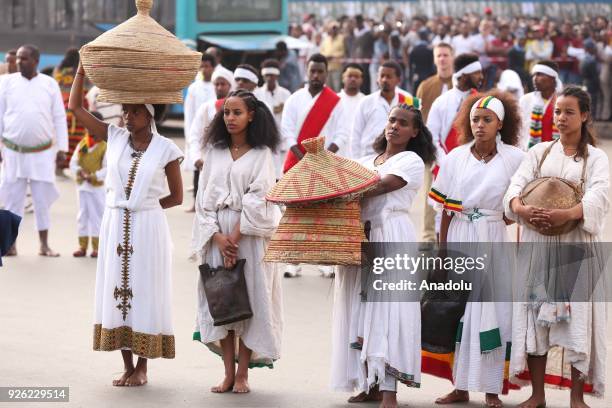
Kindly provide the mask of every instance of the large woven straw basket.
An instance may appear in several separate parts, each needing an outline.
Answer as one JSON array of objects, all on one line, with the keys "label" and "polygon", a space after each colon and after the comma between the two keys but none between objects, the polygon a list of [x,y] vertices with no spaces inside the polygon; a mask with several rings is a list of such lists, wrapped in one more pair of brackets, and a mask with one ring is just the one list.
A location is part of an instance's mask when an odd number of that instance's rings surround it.
[{"label": "large woven straw basket", "polygon": [[330,200],[336,198],[359,193],[366,191],[379,181],[380,177],[376,172],[368,169],[355,161],[341,157],[325,149],[325,140],[324,136],[304,140],[302,144],[306,151],[304,158],[283,176],[281,180],[270,190],[266,197],[268,201],[277,203],[292,204]]},{"label": "large woven straw basket", "polygon": [[99,100],[104,102],[121,103],[182,103],[182,90],[194,80],[201,62],[201,53],[193,51],[187,47],[171,33],[158,24],[149,14],[154,0],[136,0],[138,14],[123,23],[101,35],[93,41],[82,47],[80,52],[83,66],[89,79],[100,88]]},{"label": "large woven straw basket", "polygon": [[363,227],[360,221],[360,205],[358,200],[348,201],[338,200],[327,202],[311,203],[307,206],[288,206],[268,246],[264,260],[268,262],[277,262],[293,264],[346,265],[360,265],[361,259],[361,243],[366,240]]}]

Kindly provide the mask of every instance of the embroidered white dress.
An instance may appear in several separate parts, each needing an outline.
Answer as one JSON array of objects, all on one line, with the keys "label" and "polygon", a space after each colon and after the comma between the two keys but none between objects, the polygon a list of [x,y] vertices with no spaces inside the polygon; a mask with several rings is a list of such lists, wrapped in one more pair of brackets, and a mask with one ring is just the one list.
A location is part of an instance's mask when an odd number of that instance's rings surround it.
[{"label": "embroidered white dress", "polygon": [[[375,383],[392,385],[396,379],[410,386],[418,387],[420,383],[421,346],[420,307],[419,302],[360,302],[361,275],[358,267],[339,267],[336,282],[334,303],[331,387],[338,391],[366,390]],[[379,166],[374,166],[375,154],[361,159],[360,163],[379,172],[381,177],[391,174],[402,178],[407,184],[400,189],[383,195],[364,199],[362,203],[362,222],[371,221],[370,242],[416,242],[416,234],[410,218],[410,210],[413,201],[423,181],[424,163],[414,152],[400,152]],[[358,337],[363,338],[363,345],[359,348]]]},{"label": "embroidered white dress", "polygon": [[198,303],[195,332],[193,338],[207,345],[211,351],[221,355],[220,340],[225,338],[232,329],[252,352],[250,367],[273,367],[273,361],[280,357],[282,326],[282,296],[281,279],[276,264],[263,262],[266,246],[280,220],[280,211],[276,205],[268,204],[265,200],[265,195],[275,183],[275,171],[272,152],[268,147],[253,148],[238,159],[234,161],[228,148],[213,148],[206,150],[196,203],[196,215],[193,228],[192,249],[199,260],[213,267],[223,265],[223,259],[219,249],[211,238],[215,232],[229,234],[239,221],[242,237],[239,243],[238,259],[246,259],[244,272],[253,318],[221,326],[214,326],[201,279],[198,277],[197,299]]},{"label": "embroidered white dress", "polygon": [[167,180],[164,169],[168,163],[182,158],[182,151],[170,140],[156,133],[146,151],[139,160],[132,156],[133,151],[128,144],[129,131],[110,124],[108,129],[107,154],[106,205],[101,226],[96,278],[94,324],[94,349],[104,351],[124,349],[144,358],[174,358],[175,346],[172,321],[172,240],[164,211],[158,201],[167,194]]},{"label": "embroidered white dress", "polygon": [[[606,359],[606,302],[579,302],[570,300],[569,305],[571,309],[567,320],[559,321],[546,327],[540,323],[541,313],[524,303],[514,302],[512,334],[512,350],[509,374],[517,376],[514,380],[524,380],[527,369],[526,360],[528,354],[543,355],[548,351],[547,372],[547,382],[568,386],[571,382],[571,365],[583,375],[587,384],[586,390],[597,396],[603,396],[605,387]],[[584,244],[599,242],[609,208],[609,161],[605,152],[589,145],[583,200],[583,218],[578,227],[570,232],[559,236],[545,236],[527,227],[522,228],[521,242],[531,242],[552,244],[578,242]],[[543,142],[532,147],[512,179],[510,186],[504,198],[505,215],[522,224],[521,219],[510,210],[510,203],[514,197],[518,197],[524,186],[536,177],[536,169],[546,148],[553,142]],[[541,167],[541,177],[554,176],[564,178],[579,185],[583,166],[583,159],[576,160],[564,154],[561,143],[555,143]],[[589,271],[601,270],[596,257],[590,257],[581,263],[580,273],[587,273],[582,282],[593,278]],[[594,291],[594,298],[603,299],[601,279]],[[528,273],[530,265],[523,265]]]},{"label": "embroidered white dress", "polygon": [[[503,242],[510,241],[503,217],[503,198],[512,177],[524,157],[523,150],[497,141],[497,153],[487,164],[477,160],[471,152],[473,142],[456,148],[447,155],[433,186],[434,192],[444,196],[462,207],[461,212],[455,212],[448,229],[447,242]],[[453,375],[456,389],[462,390],[500,394],[508,390],[504,386],[506,352],[510,350],[512,305],[506,302],[496,302],[491,309],[479,302],[468,302],[462,321],[460,342],[455,349]],[[501,347],[490,350],[481,342],[481,331],[485,325],[482,320],[486,312],[495,313],[496,326],[489,329],[499,329],[499,336]],[[436,200],[436,210],[442,210],[444,205]],[[456,196],[447,197],[455,191]]]}]

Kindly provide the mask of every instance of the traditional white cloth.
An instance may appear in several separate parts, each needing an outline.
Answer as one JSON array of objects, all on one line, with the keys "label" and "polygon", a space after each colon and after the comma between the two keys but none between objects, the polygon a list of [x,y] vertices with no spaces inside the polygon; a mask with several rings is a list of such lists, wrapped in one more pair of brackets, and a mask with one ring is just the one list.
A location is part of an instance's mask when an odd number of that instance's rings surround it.
[{"label": "traditional white cloth", "polygon": [[520,76],[514,71],[510,69],[505,69],[507,70],[502,71],[500,78],[497,85],[497,89],[513,94],[518,101],[524,95],[524,91],[522,82]]},{"label": "traditional white cloth", "polygon": [[255,73],[247,69],[238,67],[240,68],[235,68],[234,75],[234,80],[243,79],[245,79],[255,84],[258,84],[259,80],[258,75]]},{"label": "traditional white cloth", "polygon": [[359,91],[356,95],[350,96],[342,89],[338,94],[341,98],[341,102],[344,106],[345,116],[346,114],[346,119],[350,124],[354,123],[354,119],[357,112],[357,109],[360,102],[366,95]]},{"label": "traditional white cloth", "polygon": [[[105,206],[105,201],[106,193],[104,185],[99,186],[95,186],[84,180],[82,183],[77,185],[79,208],[77,219],[79,237],[98,237]],[[81,169],[78,163],[79,159],[77,151],[72,156],[69,165],[70,170],[75,177]],[[107,169],[106,162],[106,154],[102,161],[102,167],[94,173],[97,180],[105,180]],[[101,144],[96,144],[89,149],[90,153],[97,149],[100,148]]]},{"label": "traditional white cloth", "polygon": [[68,138],[66,116],[59,86],[54,79],[39,73],[29,81],[19,73],[14,73],[6,76],[0,88],[0,136],[12,143],[20,146],[33,147],[52,142],[51,148],[35,153],[21,153],[10,149],[6,146],[2,146],[2,182],[13,182],[20,178],[55,183],[55,167],[56,155],[58,151],[68,151]]},{"label": "traditional white cloth", "polygon": [[[487,164],[475,158],[471,151],[474,142],[453,149],[447,156],[432,187],[439,193],[457,198],[462,208],[461,212],[455,212],[448,229],[447,242],[475,242],[482,243],[510,241],[503,217],[503,198],[512,177],[524,158],[524,152],[519,148],[507,145],[497,140],[497,153]],[[503,302],[489,303],[468,302],[462,321],[462,332],[454,356],[453,374],[455,387],[460,390],[500,394],[504,391],[505,367],[506,352],[511,348],[512,303]],[[482,342],[480,334],[488,331],[490,335],[496,328],[501,347],[489,350]],[[496,260],[504,262],[502,257],[497,258],[491,255],[488,260],[487,270],[491,271],[502,266],[495,264]],[[436,208],[442,211],[443,205],[436,201]],[[493,324],[489,331],[482,328],[488,324]]]},{"label": "traditional white cloth", "polygon": [[193,166],[194,160],[191,159],[190,154],[192,150],[189,145],[190,141],[190,130],[198,109],[207,102],[216,99],[215,89],[212,81],[197,80],[188,87],[184,105],[184,121],[185,151],[185,159],[183,162],[184,169],[188,171],[192,171],[196,168]]},{"label": "traditional white cloth", "polygon": [[558,73],[555,70],[548,66],[543,64],[535,64],[531,70],[531,74],[534,75],[537,73],[541,73],[551,77],[555,79],[556,83],[556,92],[560,93],[563,89],[563,85]]},{"label": "traditional white cloth", "polygon": [[522,96],[519,101],[519,105],[521,116],[521,128],[519,136],[519,147],[526,151],[528,149],[530,138],[530,128],[532,121],[532,114],[535,107],[539,107],[543,113],[546,111],[550,102],[554,99],[554,95],[548,100],[544,99],[539,91],[533,91]]},{"label": "traditional white cloth", "polygon": [[[339,267],[335,287],[332,341],[332,364],[331,385],[334,390],[349,391],[356,390],[365,391],[376,382],[392,389],[396,379],[400,379],[406,385],[418,387],[420,383],[421,351],[420,303],[416,302],[360,302],[361,283],[360,268],[350,267]],[[378,167],[373,163],[377,155],[366,156],[358,161],[366,167],[377,170],[381,177],[392,175],[400,177],[407,183],[404,187],[386,194],[362,200],[362,222],[371,222],[370,242],[414,242],[417,238],[410,216],[410,209],[423,180],[425,166],[422,160],[413,152],[400,152]],[[357,337],[364,338],[360,353],[358,349]]]},{"label": "traditional white cloth", "polygon": [[21,178],[13,182],[6,182],[2,184],[2,196],[0,196],[0,200],[4,205],[5,209],[23,218],[25,209],[25,202],[28,184],[30,189],[33,207],[36,221],[35,226],[38,231],[44,231],[49,229],[50,225],[50,208],[53,203],[59,196],[58,191],[54,183],[34,180],[29,180]]},{"label": "traditional white cloth", "polygon": [[129,131],[110,124],[108,130],[107,153],[108,164],[106,206],[101,226],[96,278],[94,324],[94,349],[104,351],[129,349],[136,355],[147,358],[174,358],[175,352],[172,318],[172,241],[166,217],[159,201],[168,191],[165,169],[168,163],[182,158],[182,152],[171,140],[155,133],[147,149],[139,159],[128,143]]},{"label": "traditional white cloth", "polygon": [[[603,396],[605,387],[606,337],[606,304],[600,301],[590,302],[574,301],[570,299],[569,306],[571,315],[569,319],[545,325],[540,322],[538,310],[525,303],[515,302],[513,309],[512,338],[512,350],[509,374],[517,376],[527,370],[527,355],[543,355],[548,352],[546,374],[560,383],[571,384],[571,366],[578,370],[588,384],[592,384],[595,396]],[[582,200],[583,218],[578,227],[570,232],[559,236],[545,236],[527,227],[522,229],[521,242],[532,242],[548,244],[578,242],[586,244],[599,242],[609,208],[609,161],[605,152],[589,144],[585,187],[585,193]],[[544,152],[553,142],[542,142],[532,147],[512,179],[504,200],[505,216],[522,224],[522,220],[510,209],[510,201],[519,196],[525,185],[536,177],[536,170]],[[583,159],[576,160],[565,155],[561,143],[555,143],[541,168],[540,177],[562,177],[579,185],[583,167]],[[577,282],[594,282],[593,271],[600,270],[597,257],[590,257],[582,261]],[[523,263],[519,262],[519,271],[530,273],[531,266],[528,255]],[[593,299],[602,299],[601,279],[593,292]]]},{"label": "traditional white cloth", "polygon": [[[313,97],[305,86],[292,94],[285,104],[282,120],[281,129],[284,139],[289,147],[296,145],[298,136],[303,123],[315,102],[322,93],[319,93]],[[325,136],[327,148],[333,143],[339,147],[337,154],[343,156],[347,156],[349,151],[349,125],[346,120],[345,111],[342,103],[338,102],[335,106],[322,131],[321,135]]]},{"label": "traditional white cloth", "polygon": [[121,121],[122,115],[122,104],[103,102],[97,100],[100,90],[97,86],[93,86],[86,95],[87,100],[91,111],[95,111],[101,114],[105,122],[114,125],[119,126]]},{"label": "traditional white cloth", "polygon": [[223,264],[223,258],[212,237],[216,231],[228,235],[239,221],[242,237],[239,244],[238,259],[246,259],[244,272],[253,318],[222,326],[214,326],[200,276],[197,291],[198,306],[194,339],[206,344],[211,351],[221,355],[220,340],[226,338],[230,330],[234,330],[236,337],[241,339],[247,347],[253,351],[249,367],[272,367],[274,360],[280,358],[282,326],[282,293],[281,280],[277,265],[262,261],[268,241],[275,230],[280,220],[280,211],[277,206],[266,204],[265,195],[276,182],[272,153],[268,147],[253,148],[238,159],[234,161],[228,148],[209,147],[206,151],[196,202],[196,214],[193,227],[192,244],[193,256],[201,262],[215,267]]},{"label": "traditional white cloth", "polygon": [[230,84],[230,88],[231,90],[235,89],[236,84],[235,83],[234,77],[234,73],[220,64],[219,64],[215,66],[215,67],[212,78],[211,77],[211,82],[215,83],[214,82],[217,77],[221,77],[226,79]]},{"label": "traditional white cloth", "polygon": [[462,68],[458,71],[453,74],[452,76],[453,86],[456,87],[458,86],[458,82],[459,78],[465,74],[471,74],[482,70],[483,69],[482,65],[479,61],[475,61]]},{"label": "traditional white cloth", "polygon": [[503,103],[498,98],[491,96],[486,96],[477,100],[472,106],[470,110],[470,119],[473,119],[478,108],[492,110],[496,115],[499,121],[503,122],[505,115],[505,109]]},{"label": "traditional white cloth", "polygon": [[430,110],[427,121],[427,126],[432,135],[433,142],[436,147],[436,159],[439,165],[441,165],[446,155],[445,151],[442,147],[446,139],[462,103],[464,99],[470,95],[471,91],[460,91],[457,87],[453,87],[435,99]]},{"label": "traditional white cloth", "polygon": [[395,96],[391,103],[388,103],[386,99],[382,96],[380,90],[372,93],[366,96],[360,101],[356,111],[351,134],[350,141],[351,147],[350,158],[357,159],[374,154],[374,150],[372,146],[374,141],[383,131],[387,122],[389,114],[393,107],[397,106],[400,102],[400,93],[405,99],[406,103],[412,104],[414,97],[409,93],[399,88],[395,88]]},{"label": "traditional white cloth", "polygon": [[290,147],[281,132],[282,126],[282,117],[285,103],[291,95],[291,92],[277,84],[277,85],[273,92],[269,90],[266,84],[263,86],[258,88],[254,91],[254,95],[268,106],[274,117],[281,138],[281,142],[277,150],[277,152],[273,153],[276,172],[276,177],[279,178],[282,176],[283,165],[287,152]]},{"label": "traditional white cloth", "polygon": [[203,158],[203,142],[206,130],[212,121],[217,112],[216,103],[217,99],[213,100],[210,100],[199,107],[191,126],[187,144],[190,151],[188,155],[190,160],[192,161],[191,165],[195,167],[195,162],[198,160]]}]

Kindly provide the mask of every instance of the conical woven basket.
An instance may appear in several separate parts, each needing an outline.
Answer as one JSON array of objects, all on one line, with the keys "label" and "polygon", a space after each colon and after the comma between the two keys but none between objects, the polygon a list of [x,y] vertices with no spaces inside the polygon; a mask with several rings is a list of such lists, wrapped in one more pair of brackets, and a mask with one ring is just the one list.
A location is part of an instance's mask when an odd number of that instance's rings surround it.
[{"label": "conical woven basket", "polygon": [[380,176],[373,171],[352,160],[341,157],[325,149],[325,138],[321,136],[305,140],[302,144],[306,150],[306,154],[303,159],[284,175],[280,181],[267,194],[266,199],[271,202],[289,204],[323,201],[358,193],[365,191],[378,182]]},{"label": "conical woven basket", "polygon": [[294,264],[345,265],[359,265],[361,261],[361,242],[366,241],[363,227],[360,221],[360,205],[358,200],[349,201],[335,200],[328,202],[313,203],[308,206],[288,206],[275,233],[274,233],[267,249],[264,261]]},{"label": "conical woven basket", "polygon": [[182,90],[194,80],[201,62],[201,53],[192,51],[171,33],[158,24],[149,14],[154,0],[136,0],[138,14],[123,23],[101,35],[93,41],[82,47],[80,52],[83,66],[89,79],[101,89],[98,99],[103,102],[122,103],[182,103]]}]

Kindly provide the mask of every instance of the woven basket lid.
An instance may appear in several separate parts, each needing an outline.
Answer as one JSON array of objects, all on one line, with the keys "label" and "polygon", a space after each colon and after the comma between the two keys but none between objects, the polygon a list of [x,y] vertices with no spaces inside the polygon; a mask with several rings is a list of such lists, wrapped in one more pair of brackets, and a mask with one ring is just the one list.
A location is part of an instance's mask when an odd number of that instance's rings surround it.
[{"label": "woven basket lid", "polygon": [[272,237],[266,250],[264,261],[294,264],[343,265],[361,265],[361,243],[366,241],[364,230],[360,220],[360,205],[359,200],[346,201],[340,200],[333,201],[312,203],[308,207],[294,206],[287,206],[279,225]]},{"label": "woven basket lid", "polygon": [[153,0],[135,0],[138,14],[123,23],[104,33],[91,42],[82,47],[80,52],[83,66],[89,79],[101,89],[99,100],[114,103],[178,103],[183,101],[181,91],[193,81],[201,64],[201,53],[191,50],[170,32],[157,23],[149,14],[153,6]]},{"label": "woven basket lid", "polygon": [[301,145],[305,148],[306,153],[302,160],[286,173],[276,185],[271,189],[266,198],[270,202],[289,204],[328,200],[365,191],[381,179],[376,172],[368,169],[355,161],[341,157],[325,149],[325,140],[324,136],[304,140]]}]

